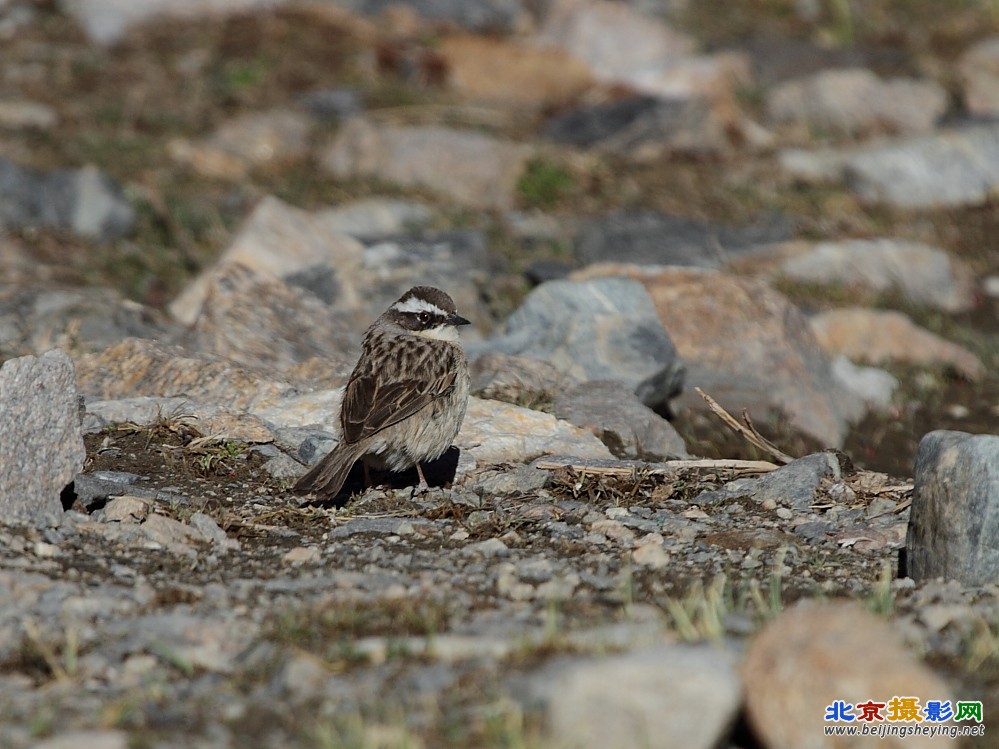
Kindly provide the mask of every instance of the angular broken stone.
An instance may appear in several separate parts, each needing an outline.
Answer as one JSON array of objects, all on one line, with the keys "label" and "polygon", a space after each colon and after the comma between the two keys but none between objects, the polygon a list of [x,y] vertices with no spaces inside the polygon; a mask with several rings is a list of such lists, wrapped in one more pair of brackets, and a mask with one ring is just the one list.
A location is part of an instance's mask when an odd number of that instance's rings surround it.
[{"label": "angular broken stone", "polygon": [[668,421],[642,403],[626,385],[614,381],[598,380],[579,384],[561,393],[556,400],[554,410],[555,415],[595,434],[617,458],[638,459],[652,461],[688,457],[684,441]]},{"label": "angular broken stone", "polygon": [[82,437],[79,404],[72,361],[64,351],[54,350],[39,357],[27,356],[6,361],[0,369],[0,523],[23,522],[37,525],[56,524],[63,511],[60,494],[82,469],[86,455]]},{"label": "angular broken stone", "polygon": [[940,577],[971,586],[993,584],[999,581],[999,435],[973,435],[965,432],[938,430],[924,435],[917,449],[914,477],[914,489],[906,545],[907,575],[918,581]]},{"label": "angular broken stone", "polygon": [[[570,280],[548,282],[532,291],[517,310],[508,318],[502,332],[481,344],[473,344],[466,347],[472,355],[495,352],[547,361],[560,372],[578,380],[618,380],[632,388],[662,372],[682,366],[671,341],[658,317],[653,301],[641,284],[630,279],[609,277],[576,281]],[[672,394],[656,394],[662,402]],[[660,404],[646,401],[647,405],[658,409]]]}]

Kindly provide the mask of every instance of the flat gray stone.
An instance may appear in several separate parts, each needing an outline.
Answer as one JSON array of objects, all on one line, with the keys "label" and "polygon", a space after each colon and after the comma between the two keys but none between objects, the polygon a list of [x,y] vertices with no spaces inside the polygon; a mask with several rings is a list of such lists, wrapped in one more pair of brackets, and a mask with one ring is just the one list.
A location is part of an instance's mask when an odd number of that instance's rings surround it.
[{"label": "flat gray stone", "polygon": [[9,360],[0,368],[0,522],[25,522],[37,525],[57,524],[63,511],[60,494],[82,469],[86,455],[82,437],[79,408],[73,365],[67,354],[60,350],[53,350],[39,357],[27,356]]},{"label": "flat gray stone", "polygon": [[792,280],[812,283],[857,286],[876,292],[896,291],[915,304],[924,305],[950,312],[968,311],[976,305],[975,275],[967,264],[939,248],[917,242],[887,238],[819,242],[810,246],[789,246],[786,258],[779,262],[778,274]]},{"label": "flat gray stone", "polygon": [[638,459],[652,461],[689,457],[683,440],[670,423],[645,405],[623,383],[612,381],[590,381],[576,386],[561,393],[555,401],[554,413],[558,417],[594,433],[616,457],[624,459]]},{"label": "flat gray stone", "polygon": [[534,677],[528,691],[543,707],[547,729],[555,745],[587,749],[708,749],[719,745],[736,716],[741,698],[741,690],[733,658],[717,648],[706,646],[657,646],[605,657],[564,660],[548,667]]},{"label": "flat gray stone", "polygon": [[999,126],[991,125],[944,131],[936,134],[881,143],[852,153],[846,161],[845,170],[848,181],[863,201],[910,209],[934,208],[981,204],[991,196],[999,184]]},{"label": "flat gray stone", "polygon": [[[481,399],[473,396],[469,400],[462,428],[455,440],[455,446],[481,464],[523,463],[545,454],[571,454],[586,458],[611,458],[608,449],[593,435],[549,414],[498,401]],[[329,429],[339,430],[339,415],[343,389],[325,390],[274,400],[253,412],[260,418],[281,428],[294,428],[320,424]],[[325,439],[304,438],[297,447],[289,432],[286,447],[297,452],[297,457],[304,462],[313,462],[321,458],[330,443]]]},{"label": "flat gray stone", "polygon": [[999,435],[974,435],[963,432],[939,430],[924,435],[917,449],[914,474],[914,490],[906,544],[908,575],[917,581],[941,576],[968,586],[999,583]]},{"label": "flat gray stone", "polygon": [[78,731],[72,731],[51,736],[33,745],[33,749],[80,749],[84,746],[88,749],[126,749],[129,745],[127,732],[120,730],[82,730]]},{"label": "flat gray stone", "polygon": [[581,264],[607,262],[643,265],[674,265],[716,268],[735,255],[743,254],[757,247],[790,239],[793,234],[793,223],[786,218],[777,216],[762,220],[758,224],[740,227],[715,225],[697,219],[647,211],[634,213],[613,213],[594,220],[584,225],[574,241],[574,253]]},{"label": "flat gray stone", "polygon": [[525,12],[522,0],[478,0],[472,3],[465,0],[407,0],[401,4],[398,0],[342,0],[341,4],[353,11],[368,16],[379,16],[387,9],[396,8],[402,5],[411,10],[420,17],[430,21],[455,25],[466,30],[483,32],[494,31],[515,31]]},{"label": "flat gray stone", "polygon": [[343,204],[327,210],[324,214],[331,227],[351,236],[360,238],[398,234],[428,225],[434,217],[434,212],[426,205],[412,201],[380,197],[372,197]]},{"label": "flat gray stone", "polygon": [[61,0],[60,4],[81,26],[91,41],[102,44],[112,44],[118,41],[134,26],[162,16],[191,19],[201,18],[212,15],[223,15],[282,5],[282,0],[144,0],[140,3],[129,0]]},{"label": "flat gray stone", "polygon": [[393,535],[408,536],[415,532],[414,525],[426,526],[426,521],[409,518],[382,517],[360,518],[349,520],[329,531],[329,538],[334,539],[348,538],[360,534],[383,536]]},{"label": "flat gray stone", "polygon": [[667,99],[656,96],[636,96],[620,100],[587,105],[558,114],[546,124],[544,134],[554,141],[578,147],[587,147],[646,161],[670,153],[720,154],[730,150],[729,135],[705,99]]},{"label": "flat gray stone", "polygon": [[929,132],[948,107],[947,91],[935,81],[899,78],[882,80],[867,68],[823,70],[813,75],[787,81],[773,88],[767,96],[767,110],[771,119],[777,122],[792,122],[822,131],[849,134],[858,134],[878,130],[894,132]]},{"label": "flat gray stone", "polygon": [[716,491],[705,492],[698,497],[698,502],[706,504],[717,504],[733,498],[747,497],[761,503],[771,501],[782,507],[789,507],[801,511],[808,510],[817,497],[823,477],[841,478],[840,466],[835,456],[829,452],[819,452],[797,459],[760,478],[739,479]]},{"label": "flat gray stone", "polygon": [[41,228],[67,229],[84,236],[106,241],[123,236],[131,231],[135,222],[135,210],[125,198],[120,186],[109,176],[93,167],[88,167],[78,170],[63,170],[44,171],[29,167],[23,167],[0,156],[0,229]]},{"label": "flat gray stone", "polygon": [[421,126],[382,125],[362,118],[352,118],[341,127],[332,145],[320,162],[337,179],[371,178],[396,184],[402,187],[430,189],[459,204],[473,208],[505,210],[514,206],[517,183],[532,152],[528,146],[498,139],[477,131],[456,129],[433,125]]}]

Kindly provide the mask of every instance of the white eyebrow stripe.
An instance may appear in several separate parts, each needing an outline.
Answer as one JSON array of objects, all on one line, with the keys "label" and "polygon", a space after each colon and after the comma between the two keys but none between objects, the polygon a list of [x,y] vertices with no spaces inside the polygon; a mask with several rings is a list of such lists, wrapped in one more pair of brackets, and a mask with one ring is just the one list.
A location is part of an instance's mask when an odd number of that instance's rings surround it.
[{"label": "white eyebrow stripe", "polygon": [[447,317],[448,314],[435,305],[423,299],[416,297],[412,297],[402,302],[398,302],[393,305],[392,309],[398,312],[405,313],[416,313],[427,312],[433,315]]}]

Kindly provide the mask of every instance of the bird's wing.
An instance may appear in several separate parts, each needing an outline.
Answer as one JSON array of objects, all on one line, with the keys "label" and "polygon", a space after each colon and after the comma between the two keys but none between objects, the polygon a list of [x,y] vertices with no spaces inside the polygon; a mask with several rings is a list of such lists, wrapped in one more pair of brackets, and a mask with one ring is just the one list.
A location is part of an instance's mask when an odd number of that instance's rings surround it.
[{"label": "bird's wing", "polygon": [[353,443],[368,437],[413,415],[436,399],[451,391],[455,387],[456,375],[452,366],[444,366],[439,362],[435,365],[429,360],[407,371],[418,373],[416,377],[400,378],[396,368],[361,366],[357,367],[345,389],[342,411],[343,436],[347,443]]}]

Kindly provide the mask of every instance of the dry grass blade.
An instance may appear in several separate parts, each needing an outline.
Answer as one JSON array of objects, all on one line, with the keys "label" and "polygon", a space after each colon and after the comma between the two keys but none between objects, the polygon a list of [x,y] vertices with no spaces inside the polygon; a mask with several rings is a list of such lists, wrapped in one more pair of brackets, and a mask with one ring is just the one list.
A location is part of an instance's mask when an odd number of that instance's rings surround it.
[{"label": "dry grass blade", "polygon": [[61,663],[56,653],[44,640],[35,621],[29,618],[22,622],[24,630],[30,642],[44,661],[54,678],[62,683],[70,680],[70,676]]},{"label": "dry grass blade", "polygon": [[756,429],[746,411],[742,412],[745,425],[741,424],[712,398],[699,388],[693,388],[707,404],[710,410],[717,416],[731,429],[751,444],[770,455],[780,463],[785,464],[792,462],[795,458],[783,452],[775,445],[760,434]]}]

